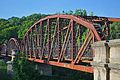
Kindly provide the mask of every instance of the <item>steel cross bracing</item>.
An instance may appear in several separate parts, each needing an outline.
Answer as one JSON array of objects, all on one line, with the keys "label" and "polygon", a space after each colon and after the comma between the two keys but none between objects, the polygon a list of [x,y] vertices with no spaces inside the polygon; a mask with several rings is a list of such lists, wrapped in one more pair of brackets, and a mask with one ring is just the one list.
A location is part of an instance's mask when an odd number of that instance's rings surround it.
[{"label": "steel cross bracing", "polygon": [[20,42],[19,49],[25,53],[28,60],[37,62],[42,63],[58,66],[86,72],[93,73],[93,69],[90,64],[90,62],[92,62],[94,55],[95,55],[92,50],[91,45],[93,43],[96,41],[104,40],[108,38],[110,33],[108,32],[110,31],[109,24],[112,22],[120,22],[120,19],[118,18],[111,18],[92,16],[87,16],[81,17],[83,16],[67,15],[60,14],[56,15],[51,15],[41,19],[31,26],[27,32],[26,33],[23,40]]}]

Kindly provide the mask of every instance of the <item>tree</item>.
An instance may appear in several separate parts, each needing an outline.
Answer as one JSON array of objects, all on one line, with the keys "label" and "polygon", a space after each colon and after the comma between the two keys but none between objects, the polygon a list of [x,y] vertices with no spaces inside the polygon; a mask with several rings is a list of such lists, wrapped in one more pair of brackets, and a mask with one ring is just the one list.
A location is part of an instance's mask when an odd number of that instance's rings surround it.
[{"label": "tree", "polygon": [[116,39],[120,38],[120,23],[116,22],[115,22],[111,24],[110,27],[110,39]]},{"label": "tree", "polygon": [[70,10],[69,9],[68,14],[72,15],[74,13],[72,12],[74,11]]},{"label": "tree", "polygon": [[90,12],[90,16],[93,16],[93,12]]},{"label": "tree", "polygon": [[82,15],[82,10],[80,9],[76,9],[74,14],[77,15]]},{"label": "tree", "polygon": [[31,27],[34,22],[35,21],[24,21],[22,26],[20,27],[19,28],[18,33],[17,31],[18,37],[19,38],[23,38],[25,34],[29,28],[30,27]]},{"label": "tree", "polygon": [[83,16],[87,16],[87,12],[84,8],[83,11]]},{"label": "tree", "polygon": [[87,11],[84,9],[76,9],[74,14],[77,15],[83,16],[87,16]]},{"label": "tree", "polygon": [[23,37],[25,33],[28,29],[31,25],[32,26],[33,23],[46,16],[45,14],[33,14],[31,15],[26,17],[24,16],[21,18],[16,17],[12,17],[8,19],[2,19],[1,17],[0,22],[0,44],[4,43],[4,41],[8,40],[13,37],[16,38],[23,38]]},{"label": "tree", "polygon": [[[1,17],[0,22],[0,42],[1,44],[5,42],[4,41],[8,40],[13,37],[16,38],[23,38],[24,35],[29,28],[30,27],[31,27],[33,23],[46,16],[48,15],[42,14],[33,14],[29,16],[24,17],[26,16],[24,16],[21,18],[16,17],[12,17],[8,19],[2,19]],[[87,13],[85,9],[77,9],[74,11],[70,10],[65,12],[66,11],[61,12],[64,14],[77,15],[83,16],[87,16]]]},{"label": "tree", "polygon": [[71,10],[67,11],[62,11],[62,14],[74,15],[87,16],[87,11],[84,9],[77,9],[74,11]]},{"label": "tree", "polygon": [[14,26],[19,25],[21,25],[20,18],[16,17],[12,17],[8,19],[10,25],[11,23],[12,27],[14,24]]}]

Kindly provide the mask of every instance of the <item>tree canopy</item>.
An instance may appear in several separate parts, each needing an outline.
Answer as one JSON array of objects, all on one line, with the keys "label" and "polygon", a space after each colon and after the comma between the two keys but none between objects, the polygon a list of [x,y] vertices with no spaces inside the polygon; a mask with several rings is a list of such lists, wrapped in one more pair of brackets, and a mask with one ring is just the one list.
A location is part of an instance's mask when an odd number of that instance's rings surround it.
[{"label": "tree canopy", "polygon": [[119,39],[120,37],[120,23],[119,22],[115,22],[111,24],[110,27],[110,39]]},{"label": "tree canopy", "polygon": [[21,18],[16,17],[12,17],[7,19],[2,19],[1,17],[0,22],[0,44],[4,43],[5,42],[11,38],[11,37],[18,38],[23,38],[24,35],[27,30],[33,23],[37,21],[43,17],[47,16],[44,14],[33,14],[29,16],[24,17],[26,16],[24,16]]},{"label": "tree canopy", "polygon": [[[14,17],[14,16],[10,18],[6,19],[0,18],[0,44],[5,43],[3,42],[7,42],[7,39],[8,41],[11,37],[18,38],[23,38],[23,37],[25,33],[29,28],[34,23],[40,19],[48,15],[44,14],[31,14],[33,15],[26,16],[20,17],[22,18],[16,17]],[[120,34],[120,27],[119,29],[120,23],[114,23],[112,24],[111,25],[111,36],[110,38],[112,39],[119,38]],[[77,9],[74,11],[71,10],[67,11],[63,11],[58,14],[66,14],[74,15],[87,16],[87,11],[84,9]],[[90,15],[93,16],[93,12],[91,12]],[[57,14],[59,13],[55,13]]]},{"label": "tree canopy", "polygon": [[[4,43],[5,42],[11,38],[11,37],[18,38],[23,38],[23,37],[25,33],[31,25],[40,19],[48,15],[42,14],[33,14],[29,16],[23,16],[22,18],[16,17],[13,16],[13,17],[6,19],[2,19],[1,17],[0,22],[0,44]],[[62,13],[59,14],[69,14],[73,15],[71,14],[77,15],[86,16],[87,14],[86,10],[80,9],[76,9],[75,11],[69,10],[71,11],[65,11],[67,12],[63,11]]]}]

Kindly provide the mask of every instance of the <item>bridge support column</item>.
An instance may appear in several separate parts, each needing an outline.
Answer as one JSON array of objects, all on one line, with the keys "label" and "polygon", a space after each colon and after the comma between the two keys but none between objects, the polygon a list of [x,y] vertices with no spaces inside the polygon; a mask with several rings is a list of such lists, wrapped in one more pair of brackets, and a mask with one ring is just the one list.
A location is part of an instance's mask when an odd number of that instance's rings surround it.
[{"label": "bridge support column", "polygon": [[94,68],[94,80],[120,80],[120,39],[116,39],[118,40],[111,40],[108,42],[103,41],[94,43],[92,46],[93,48],[93,50],[95,54],[94,60],[92,64]]},{"label": "bridge support column", "polygon": [[36,71],[37,69],[41,76],[42,75],[52,76],[52,66],[51,65],[43,64],[38,64],[36,63],[35,65]]},{"label": "bridge support column", "polygon": [[15,76],[14,75],[13,68],[13,62],[11,61],[7,61],[7,74],[11,77]]}]

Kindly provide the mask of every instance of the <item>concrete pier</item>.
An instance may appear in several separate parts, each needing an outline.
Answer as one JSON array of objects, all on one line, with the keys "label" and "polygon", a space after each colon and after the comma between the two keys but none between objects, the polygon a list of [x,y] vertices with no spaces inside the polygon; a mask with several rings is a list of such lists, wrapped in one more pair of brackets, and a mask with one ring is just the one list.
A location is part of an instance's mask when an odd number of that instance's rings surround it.
[{"label": "concrete pier", "polygon": [[13,66],[13,62],[12,61],[8,61],[7,64],[7,74],[11,77],[15,76],[14,75]]},{"label": "concrete pier", "polygon": [[97,42],[92,45],[93,49],[93,50],[95,54],[94,60],[92,64],[94,68],[94,80],[120,80],[120,39],[115,39],[117,40],[111,40],[108,42],[103,41]]},{"label": "concrete pier", "polygon": [[41,64],[37,63],[39,64],[35,63],[35,69],[39,71],[38,72],[41,74],[39,75],[43,75],[52,76],[52,66],[47,64]]}]

